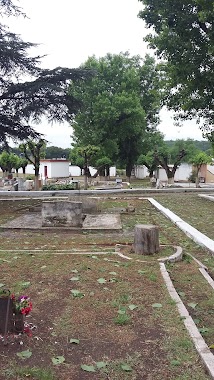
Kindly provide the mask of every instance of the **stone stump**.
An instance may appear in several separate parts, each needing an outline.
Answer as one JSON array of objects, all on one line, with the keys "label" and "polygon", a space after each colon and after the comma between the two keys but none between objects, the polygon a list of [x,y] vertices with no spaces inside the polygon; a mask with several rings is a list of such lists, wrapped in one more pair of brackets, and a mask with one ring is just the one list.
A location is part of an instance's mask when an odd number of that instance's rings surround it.
[{"label": "stone stump", "polygon": [[157,226],[153,225],[146,225],[140,224],[135,226],[134,237],[134,242],[133,246],[134,250],[134,253],[138,254],[147,255],[151,255],[159,252],[159,230]]},{"label": "stone stump", "polygon": [[83,218],[82,217],[82,202],[71,202],[67,200],[57,200],[53,201],[42,201],[42,226],[47,227],[82,227]]}]

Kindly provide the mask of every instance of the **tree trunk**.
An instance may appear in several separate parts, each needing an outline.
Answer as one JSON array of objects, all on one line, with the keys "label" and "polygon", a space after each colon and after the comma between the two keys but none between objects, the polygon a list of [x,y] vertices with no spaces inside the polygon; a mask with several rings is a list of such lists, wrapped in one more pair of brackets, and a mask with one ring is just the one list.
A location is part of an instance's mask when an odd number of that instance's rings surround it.
[{"label": "tree trunk", "polygon": [[137,254],[147,255],[151,255],[159,252],[159,231],[157,226],[153,225],[137,225],[135,226],[134,237],[134,243],[133,248],[134,246],[134,252]]},{"label": "tree trunk", "polygon": [[39,175],[35,176],[34,183],[34,190],[37,191],[39,190],[39,176],[37,176]]},{"label": "tree trunk", "polygon": [[35,166],[35,173],[34,186],[34,190],[37,191],[39,190],[39,166]]},{"label": "tree trunk", "polygon": [[196,183],[196,188],[199,188],[200,187],[199,182],[199,174],[200,168],[197,168],[196,176],[195,185]]},{"label": "tree trunk", "polygon": [[110,166],[108,165],[106,165],[105,176],[106,174],[106,180],[109,181],[110,179]]},{"label": "tree trunk", "polygon": [[87,174],[84,174],[84,190],[87,190],[88,186],[88,181]]},{"label": "tree trunk", "polygon": [[131,178],[132,166],[130,163],[127,163],[126,168],[126,172],[127,182],[131,183],[129,182],[131,182]]},{"label": "tree trunk", "polygon": [[174,184],[174,177],[168,177],[168,184]]}]

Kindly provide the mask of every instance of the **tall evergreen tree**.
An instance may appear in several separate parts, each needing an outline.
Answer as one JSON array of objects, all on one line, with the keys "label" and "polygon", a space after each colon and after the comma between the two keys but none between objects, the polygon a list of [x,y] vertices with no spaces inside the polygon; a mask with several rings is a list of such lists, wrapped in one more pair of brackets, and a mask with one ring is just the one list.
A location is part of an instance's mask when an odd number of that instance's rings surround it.
[{"label": "tall evergreen tree", "polygon": [[[30,57],[28,53],[29,48],[37,46],[32,43],[23,41],[20,36],[12,32],[4,25],[0,23],[0,143],[5,142],[9,137],[15,140],[22,140],[28,138],[36,138],[38,135],[30,123],[30,121],[39,122],[42,115],[45,115],[49,121],[70,121],[79,108],[80,104],[67,90],[70,82],[73,81],[84,80],[92,75],[92,71],[86,68],[82,69],[73,69],[58,67],[51,70],[43,69],[39,66],[41,57]],[[2,15],[16,16],[25,16],[20,8],[14,5],[11,0],[0,0],[0,10]],[[26,81],[22,80],[26,76],[32,79]]]}]

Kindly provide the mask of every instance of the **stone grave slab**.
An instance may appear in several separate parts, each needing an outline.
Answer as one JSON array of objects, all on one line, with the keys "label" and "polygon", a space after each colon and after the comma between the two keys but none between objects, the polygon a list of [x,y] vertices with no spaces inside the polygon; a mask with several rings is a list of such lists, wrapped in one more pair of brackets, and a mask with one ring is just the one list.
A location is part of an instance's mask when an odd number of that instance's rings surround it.
[{"label": "stone grave slab", "polygon": [[[82,226],[77,229],[81,230],[90,229],[97,230],[104,229],[108,230],[113,229],[117,230],[122,229],[121,220],[119,214],[86,214],[86,216]],[[72,227],[42,227],[42,220],[41,213],[29,213],[18,217],[0,226],[0,227],[12,229],[22,229],[35,230],[52,229],[56,230],[65,229],[71,229],[72,231]],[[75,226],[73,229],[76,229]]]},{"label": "stone grave slab", "polygon": [[122,229],[121,221],[120,216],[119,214],[99,214],[97,215],[86,215],[86,217],[83,223],[83,229]]}]

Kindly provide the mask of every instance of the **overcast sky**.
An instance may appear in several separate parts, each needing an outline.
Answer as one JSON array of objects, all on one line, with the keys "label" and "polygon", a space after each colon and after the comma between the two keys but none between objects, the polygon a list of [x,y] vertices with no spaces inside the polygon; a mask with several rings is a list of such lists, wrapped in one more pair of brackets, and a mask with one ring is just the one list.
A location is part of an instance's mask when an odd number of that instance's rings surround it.
[{"label": "overcast sky", "polygon": [[[20,0],[19,3],[23,8],[28,17],[24,19],[21,17],[15,18],[11,17],[4,22],[10,25],[10,29],[22,35],[22,39],[41,44],[36,50],[32,50],[32,54],[48,55],[42,60],[42,66],[48,68],[53,68],[59,66],[74,68],[86,61],[88,57],[94,54],[97,57],[101,57],[109,53],[117,54],[121,52],[129,51],[131,55],[139,54],[143,58],[148,51],[147,47],[143,39],[148,32],[142,20],[137,17],[139,10],[142,9],[142,3],[135,0],[29,0]],[[194,121],[185,122],[181,128],[173,126],[172,113],[168,111],[164,110],[160,113],[162,121],[159,128],[164,134],[166,139],[192,138],[201,140],[201,133],[198,127]],[[72,129],[66,125],[61,125],[53,124],[53,126],[48,125],[44,120],[41,125],[35,128],[39,131],[46,134],[46,139],[53,145],[70,148]]]}]

